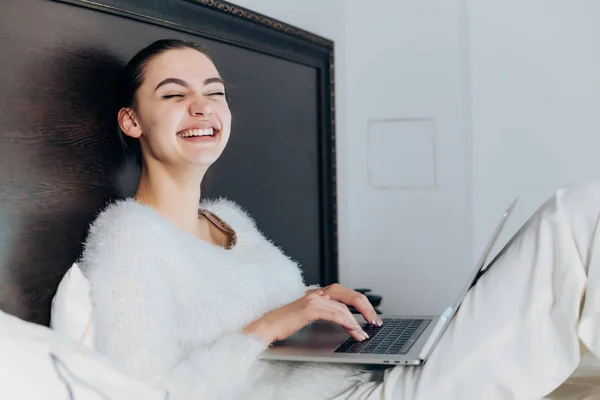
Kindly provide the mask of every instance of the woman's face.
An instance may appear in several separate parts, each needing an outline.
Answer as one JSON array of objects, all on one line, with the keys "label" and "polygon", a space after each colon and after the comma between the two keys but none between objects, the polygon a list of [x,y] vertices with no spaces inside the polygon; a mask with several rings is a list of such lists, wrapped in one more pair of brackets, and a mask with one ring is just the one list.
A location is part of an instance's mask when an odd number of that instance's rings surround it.
[{"label": "woman's face", "polygon": [[229,140],[231,125],[231,115],[226,98],[224,85],[216,68],[212,61],[199,51],[192,49],[177,49],[164,52],[154,58],[146,67],[143,82],[137,93],[135,110],[132,118],[122,110],[118,118],[126,135],[140,138],[144,160],[152,159],[171,166],[197,166],[206,169],[219,158]]}]

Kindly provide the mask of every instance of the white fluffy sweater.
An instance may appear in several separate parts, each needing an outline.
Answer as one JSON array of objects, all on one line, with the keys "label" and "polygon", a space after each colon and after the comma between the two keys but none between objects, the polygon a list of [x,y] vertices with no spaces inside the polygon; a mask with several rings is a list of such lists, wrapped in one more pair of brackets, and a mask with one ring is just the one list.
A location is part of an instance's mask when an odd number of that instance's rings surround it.
[{"label": "white fluffy sweater", "polygon": [[125,200],[111,204],[98,217],[91,227],[80,264],[83,273],[90,281],[96,328],[96,348],[114,360],[132,375],[157,388],[169,390],[172,399],[328,399],[364,379],[357,367],[337,365],[264,361],[257,359],[267,344],[257,338],[242,332],[243,327],[270,310],[293,301],[304,295],[306,288],[299,267],[261,234],[250,217],[235,204],[225,200],[204,203],[200,206],[221,218],[237,232],[237,244],[229,250],[203,241],[181,230],[150,208],[132,200]]}]

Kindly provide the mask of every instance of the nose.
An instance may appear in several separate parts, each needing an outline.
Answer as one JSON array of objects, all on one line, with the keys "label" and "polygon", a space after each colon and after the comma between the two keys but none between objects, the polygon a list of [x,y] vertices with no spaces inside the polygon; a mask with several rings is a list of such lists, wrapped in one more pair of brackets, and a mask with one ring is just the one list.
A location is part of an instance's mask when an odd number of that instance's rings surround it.
[{"label": "nose", "polygon": [[209,116],[213,114],[213,110],[211,105],[206,101],[201,100],[197,100],[193,102],[192,102],[190,106],[190,114],[193,116],[205,116],[205,117]]}]

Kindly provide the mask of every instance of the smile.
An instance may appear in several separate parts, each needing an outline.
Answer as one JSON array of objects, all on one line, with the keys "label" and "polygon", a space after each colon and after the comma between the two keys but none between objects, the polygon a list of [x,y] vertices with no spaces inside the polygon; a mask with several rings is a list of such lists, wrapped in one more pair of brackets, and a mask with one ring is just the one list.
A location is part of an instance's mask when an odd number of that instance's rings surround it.
[{"label": "smile", "polygon": [[213,137],[217,134],[218,130],[217,132],[214,128],[207,128],[205,129],[189,129],[178,133],[177,136],[184,138],[197,137]]}]

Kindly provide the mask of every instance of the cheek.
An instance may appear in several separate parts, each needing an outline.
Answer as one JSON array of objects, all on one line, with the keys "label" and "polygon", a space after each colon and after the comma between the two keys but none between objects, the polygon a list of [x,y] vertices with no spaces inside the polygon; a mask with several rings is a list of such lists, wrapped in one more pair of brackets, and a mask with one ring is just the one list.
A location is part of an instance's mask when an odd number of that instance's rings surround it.
[{"label": "cheek", "polygon": [[173,105],[174,106],[156,108],[152,116],[150,116],[152,123],[151,129],[153,135],[162,135],[175,134],[178,126],[179,126],[186,113],[185,107]]},{"label": "cheek", "polygon": [[219,108],[219,119],[226,133],[230,133],[229,132],[231,128],[231,123],[232,117],[231,112],[228,106],[224,105]]}]

